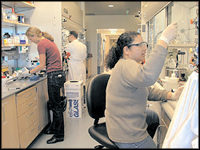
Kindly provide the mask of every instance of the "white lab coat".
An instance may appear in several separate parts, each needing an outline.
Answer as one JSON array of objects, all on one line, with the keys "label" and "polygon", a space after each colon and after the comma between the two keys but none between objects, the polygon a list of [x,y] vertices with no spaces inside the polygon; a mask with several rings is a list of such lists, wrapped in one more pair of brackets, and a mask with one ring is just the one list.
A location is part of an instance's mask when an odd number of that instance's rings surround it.
[{"label": "white lab coat", "polygon": [[66,52],[69,52],[70,54],[70,60],[68,60],[68,65],[69,69],[68,76],[68,80],[83,80],[83,85],[87,84],[86,83],[86,73],[85,60],[87,55],[86,52],[86,46],[82,43],[77,40],[75,40],[70,43],[67,44],[65,48]]},{"label": "white lab coat", "polygon": [[175,111],[170,124],[165,138],[163,143],[163,147],[161,148],[197,148],[199,147],[198,142],[198,124],[199,120],[198,111],[198,104],[199,100],[198,89],[199,84],[198,79],[198,75],[199,74],[194,71],[190,76],[187,82],[186,83],[182,93],[181,94],[176,106]]}]

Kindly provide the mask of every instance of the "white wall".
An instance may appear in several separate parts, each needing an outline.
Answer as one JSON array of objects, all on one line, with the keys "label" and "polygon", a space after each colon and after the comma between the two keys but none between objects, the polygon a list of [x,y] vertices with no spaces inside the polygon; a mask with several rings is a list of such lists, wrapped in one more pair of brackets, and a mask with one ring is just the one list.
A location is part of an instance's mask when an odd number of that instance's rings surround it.
[{"label": "white wall", "polygon": [[[62,56],[62,34],[61,30],[62,26],[61,18],[62,18],[63,9],[65,8],[69,10],[69,14],[72,15],[71,20],[71,22],[69,21],[68,22],[69,25],[72,22],[77,22],[80,24],[81,28],[82,28],[84,20],[83,15],[84,6],[85,5],[80,2],[58,2],[54,1],[50,2],[42,1],[36,1],[35,3],[34,1],[35,7],[35,8],[31,10],[25,11],[23,12],[27,18],[31,19],[28,21],[31,25],[32,26],[36,26],[44,32],[47,32],[53,36],[56,44],[57,44],[59,51],[60,49],[60,53]],[[27,63],[26,58],[27,54],[23,55],[20,55],[20,60],[19,58],[18,65],[19,67],[30,66],[31,64],[31,59],[34,59],[36,55],[37,56],[38,56],[37,45],[33,43],[31,43],[31,45],[29,49],[29,60]]]},{"label": "white wall", "polygon": [[97,29],[108,29],[112,28],[117,29],[125,29],[126,31],[130,30],[134,30],[137,31],[140,26],[140,20],[139,18],[135,18],[135,16],[133,15],[125,16],[127,15],[98,15],[94,16],[85,16],[85,22],[87,31],[86,32],[86,40],[89,45],[87,45],[89,48],[88,52],[91,53],[92,53],[93,57],[92,58],[91,75],[93,76],[97,74]]},{"label": "white wall", "polygon": [[[61,7],[61,2],[47,2],[43,1],[45,2],[34,2],[35,6],[35,8],[31,10],[27,11],[24,12],[25,16],[30,19],[30,23],[32,27],[33,26],[37,27],[42,30],[40,31],[47,32],[53,36],[56,44],[57,44],[59,50],[61,50]],[[18,65],[19,67],[30,66],[31,64],[31,60],[35,58],[35,56],[38,56],[37,45],[33,43],[31,43],[31,45],[29,49],[29,60],[27,63],[26,59],[26,55],[20,55],[20,60],[19,58]]]}]

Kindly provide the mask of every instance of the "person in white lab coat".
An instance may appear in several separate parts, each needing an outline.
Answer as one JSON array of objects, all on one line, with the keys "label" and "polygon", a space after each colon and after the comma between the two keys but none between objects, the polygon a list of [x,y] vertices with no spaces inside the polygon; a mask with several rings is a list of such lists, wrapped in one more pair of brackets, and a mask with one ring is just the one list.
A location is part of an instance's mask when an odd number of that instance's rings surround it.
[{"label": "person in white lab coat", "polygon": [[70,56],[68,62],[68,69],[69,67],[68,74],[68,80],[83,80],[83,86],[85,92],[86,77],[86,73],[85,60],[87,55],[86,52],[86,47],[83,43],[78,41],[77,39],[78,37],[78,33],[75,31],[70,31],[68,38],[69,42],[66,46],[65,48],[66,52],[70,53]]}]

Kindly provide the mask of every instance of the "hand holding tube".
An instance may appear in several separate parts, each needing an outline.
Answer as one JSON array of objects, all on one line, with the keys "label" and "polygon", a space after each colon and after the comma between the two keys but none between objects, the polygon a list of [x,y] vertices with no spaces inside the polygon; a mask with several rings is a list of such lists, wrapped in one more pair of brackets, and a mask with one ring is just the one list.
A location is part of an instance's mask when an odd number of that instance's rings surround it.
[{"label": "hand holding tube", "polygon": [[159,39],[159,40],[163,40],[164,41],[168,44],[169,44],[169,42],[175,38],[177,34],[177,29],[178,25],[177,22],[173,22],[173,24],[172,22],[169,26],[168,25],[162,33],[160,38]]},{"label": "hand holding tube", "polygon": [[178,88],[175,93],[172,93],[172,99],[170,100],[176,101],[174,100],[178,100],[184,88],[184,86],[182,86]]}]

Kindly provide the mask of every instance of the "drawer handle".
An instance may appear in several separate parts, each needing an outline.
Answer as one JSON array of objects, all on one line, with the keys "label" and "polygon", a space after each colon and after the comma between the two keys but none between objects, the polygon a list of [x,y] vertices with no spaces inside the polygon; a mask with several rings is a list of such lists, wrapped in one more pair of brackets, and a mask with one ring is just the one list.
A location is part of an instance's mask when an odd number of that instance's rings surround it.
[{"label": "drawer handle", "polygon": [[37,108],[37,106],[35,106],[34,110],[38,109]]},{"label": "drawer handle", "polygon": [[28,107],[29,107],[34,103],[32,102],[27,105],[25,106]]},{"label": "drawer handle", "polygon": [[25,96],[26,98],[32,95],[32,93],[30,93],[30,94]]},{"label": "drawer handle", "polygon": [[33,112],[32,111],[30,115],[27,115],[27,117],[29,117],[33,115],[35,113]]},{"label": "drawer handle", "polygon": [[32,130],[27,133],[30,134],[36,129],[34,127]]}]

